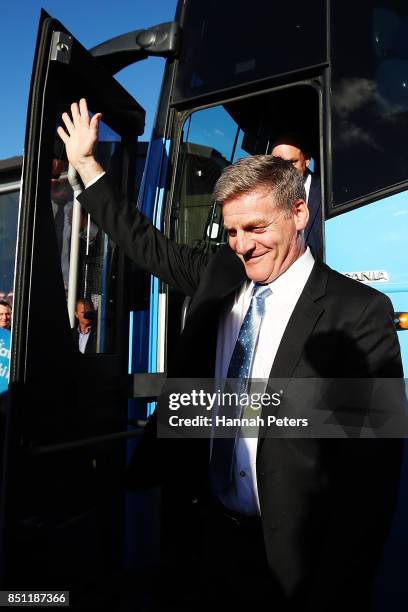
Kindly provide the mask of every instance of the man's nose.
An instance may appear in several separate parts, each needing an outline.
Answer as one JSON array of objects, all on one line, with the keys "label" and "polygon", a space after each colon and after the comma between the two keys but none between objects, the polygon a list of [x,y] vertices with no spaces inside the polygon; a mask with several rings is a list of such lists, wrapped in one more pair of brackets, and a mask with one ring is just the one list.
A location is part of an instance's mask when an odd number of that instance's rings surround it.
[{"label": "man's nose", "polygon": [[245,255],[254,249],[256,245],[254,239],[245,232],[238,232],[236,239],[236,252],[240,255]]}]

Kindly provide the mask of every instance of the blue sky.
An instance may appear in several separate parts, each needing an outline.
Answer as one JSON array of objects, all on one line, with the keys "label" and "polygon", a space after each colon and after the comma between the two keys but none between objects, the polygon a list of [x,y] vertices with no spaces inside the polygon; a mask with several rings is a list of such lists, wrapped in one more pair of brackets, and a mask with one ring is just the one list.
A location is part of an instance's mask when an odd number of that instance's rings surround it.
[{"label": "blue sky", "polygon": [[[2,94],[0,98],[0,159],[22,154],[23,150],[28,96],[40,9],[44,8],[50,15],[60,20],[84,46],[89,48],[119,34],[173,20],[176,6],[176,0],[72,0],[65,2],[59,0],[9,0],[3,8],[0,24],[0,60],[1,88]],[[139,102],[146,110],[146,129],[142,139],[149,140],[165,61],[161,58],[151,58],[118,72],[117,79]]]}]

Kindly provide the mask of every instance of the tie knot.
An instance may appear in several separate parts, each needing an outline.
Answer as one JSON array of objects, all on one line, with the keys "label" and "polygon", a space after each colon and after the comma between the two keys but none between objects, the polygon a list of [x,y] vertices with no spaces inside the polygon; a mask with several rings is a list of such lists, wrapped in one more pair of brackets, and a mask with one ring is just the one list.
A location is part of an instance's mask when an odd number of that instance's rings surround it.
[{"label": "tie knot", "polygon": [[269,286],[267,285],[255,284],[253,290],[252,297],[259,299],[265,300],[266,297],[271,294],[271,290]]}]

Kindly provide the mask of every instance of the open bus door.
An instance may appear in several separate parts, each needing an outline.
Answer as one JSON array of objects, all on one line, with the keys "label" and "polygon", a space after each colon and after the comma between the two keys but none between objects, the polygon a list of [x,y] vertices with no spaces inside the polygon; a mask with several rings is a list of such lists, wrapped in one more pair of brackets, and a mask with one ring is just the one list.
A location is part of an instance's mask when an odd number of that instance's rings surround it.
[{"label": "open bus door", "polygon": [[[138,430],[127,430],[129,310],[136,310],[143,299],[132,286],[134,275],[128,275],[129,264],[124,255],[75,204],[75,192],[82,187],[69,173],[63,147],[56,132],[63,111],[68,110],[71,102],[86,96],[91,111],[102,111],[103,119],[97,155],[120,190],[133,200],[136,189],[137,140],[144,128],[144,110],[118,83],[104,67],[58,22],[42,12],[30,93],[18,231],[9,390],[5,400],[5,421],[1,517],[1,588],[48,589],[71,589],[71,597],[82,599],[95,583],[103,584],[104,578],[121,573],[123,557],[124,505],[123,474],[126,458],[126,440]],[[73,312],[78,297],[85,298],[86,310],[95,311],[90,319],[92,336],[83,355],[78,349]],[[112,610],[115,606],[111,603],[108,582],[100,600]]]}]

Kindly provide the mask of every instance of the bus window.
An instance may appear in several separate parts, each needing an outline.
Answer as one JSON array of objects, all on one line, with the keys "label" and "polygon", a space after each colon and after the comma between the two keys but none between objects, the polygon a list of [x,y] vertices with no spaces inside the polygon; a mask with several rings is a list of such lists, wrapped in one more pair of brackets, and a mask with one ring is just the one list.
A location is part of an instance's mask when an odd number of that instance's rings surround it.
[{"label": "bus window", "polygon": [[[408,46],[407,40],[408,10],[407,4],[397,0],[385,3],[373,3],[365,0],[354,4],[352,12],[346,3],[332,2],[332,105],[332,123],[331,127],[333,176],[333,206],[339,206],[408,180],[406,145],[408,138]],[[345,52],[345,35],[347,43],[347,52]]]},{"label": "bus window", "polygon": [[209,248],[213,248],[223,242],[220,212],[212,199],[213,188],[224,167],[245,156],[270,153],[276,137],[284,131],[297,132],[302,135],[302,140],[307,140],[314,159],[319,160],[318,135],[318,102],[315,90],[309,86],[299,86],[267,94],[247,98],[194,112],[184,121],[178,163],[175,194],[171,210],[170,225],[170,236],[180,243]]},{"label": "bus window", "polygon": [[264,79],[274,74],[283,74],[325,63],[327,59],[325,39],[326,3],[322,0],[316,0],[312,2],[282,3],[272,6],[268,0],[255,0],[250,4],[245,0],[236,0],[233,4],[207,0],[204,9],[202,3],[185,2],[183,20],[184,44],[180,63],[178,67],[174,96],[177,102],[205,94]]}]

